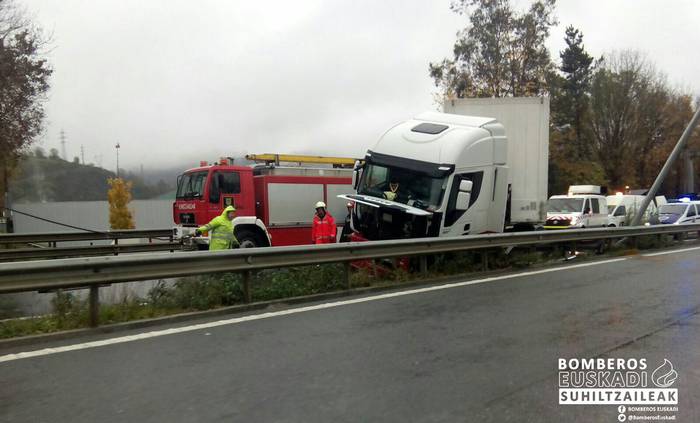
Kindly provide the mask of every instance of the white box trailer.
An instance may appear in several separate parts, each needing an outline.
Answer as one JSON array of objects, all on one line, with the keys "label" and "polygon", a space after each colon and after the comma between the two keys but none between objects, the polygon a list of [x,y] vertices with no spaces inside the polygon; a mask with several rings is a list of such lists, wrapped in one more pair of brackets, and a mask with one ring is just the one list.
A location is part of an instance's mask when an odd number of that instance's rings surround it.
[{"label": "white box trailer", "polygon": [[445,113],[473,116],[491,117],[496,119],[504,126],[508,140],[507,163],[509,174],[508,180],[510,188],[509,210],[506,211],[506,226],[530,226],[544,221],[546,213],[546,204],[548,197],[548,178],[549,124],[550,105],[548,97],[508,98],[458,99],[446,101],[442,107]]}]

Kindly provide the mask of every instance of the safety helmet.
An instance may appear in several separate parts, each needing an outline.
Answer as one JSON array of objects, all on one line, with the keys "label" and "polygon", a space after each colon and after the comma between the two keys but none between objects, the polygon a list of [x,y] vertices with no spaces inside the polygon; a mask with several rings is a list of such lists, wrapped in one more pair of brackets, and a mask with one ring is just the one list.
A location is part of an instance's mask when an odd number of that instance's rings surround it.
[{"label": "safety helmet", "polygon": [[322,208],[326,208],[326,206],[325,202],[321,201],[318,201],[315,206],[315,209]]}]

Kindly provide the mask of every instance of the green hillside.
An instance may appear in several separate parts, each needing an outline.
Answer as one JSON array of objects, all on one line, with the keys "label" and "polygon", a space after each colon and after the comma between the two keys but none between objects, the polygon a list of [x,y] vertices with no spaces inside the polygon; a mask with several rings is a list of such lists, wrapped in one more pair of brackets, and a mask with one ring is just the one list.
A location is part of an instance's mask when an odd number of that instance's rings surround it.
[{"label": "green hillside", "polygon": [[[107,199],[108,179],[115,177],[115,173],[92,165],[82,165],[76,161],[68,162],[53,154],[49,158],[40,152],[25,155],[20,161],[18,166],[13,173],[10,184],[10,196],[13,202],[68,201],[94,201]],[[134,199],[147,199],[157,197],[172,190],[174,183],[161,180],[154,184],[148,184],[135,174],[128,172],[124,177],[134,183],[132,191]]]}]

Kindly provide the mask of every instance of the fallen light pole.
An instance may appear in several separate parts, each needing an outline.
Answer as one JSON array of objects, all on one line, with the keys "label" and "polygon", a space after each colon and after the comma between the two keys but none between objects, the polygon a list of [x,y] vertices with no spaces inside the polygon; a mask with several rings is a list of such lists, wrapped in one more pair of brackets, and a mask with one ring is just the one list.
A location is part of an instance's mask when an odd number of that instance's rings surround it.
[{"label": "fallen light pole", "polygon": [[700,120],[700,107],[698,107],[690,122],[684,131],[676,145],[663,166],[652,186],[645,197],[630,226],[636,226],[640,224],[643,215],[652,200],[655,196],[674,163],[683,150],[695,128]]}]

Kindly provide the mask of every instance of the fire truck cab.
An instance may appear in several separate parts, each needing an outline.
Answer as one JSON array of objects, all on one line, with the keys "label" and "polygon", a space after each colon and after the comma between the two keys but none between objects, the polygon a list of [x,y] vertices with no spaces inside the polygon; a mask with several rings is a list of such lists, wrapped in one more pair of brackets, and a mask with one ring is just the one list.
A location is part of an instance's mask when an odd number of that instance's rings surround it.
[{"label": "fire truck cab", "polygon": [[[232,159],[222,159],[216,164],[200,163],[199,167],[189,169],[178,177],[176,199],[173,205],[173,218],[179,236],[190,236],[199,227],[219,215],[226,206],[232,205],[236,208],[237,216],[234,220],[235,234],[243,248],[311,244],[311,225],[314,213],[314,204],[318,201],[325,201],[330,212],[341,225],[346,213],[345,202],[336,195],[352,192],[352,169],[339,167],[354,163],[354,159],[327,158],[299,156],[263,155],[249,155],[248,159],[261,164],[247,166],[230,164]],[[207,248],[208,237],[193,238],[200,248]],[[297,163],[297,166],[280,166],[281,162]],[[317,167],[306,167],[304,163],[313,163]]]}]

